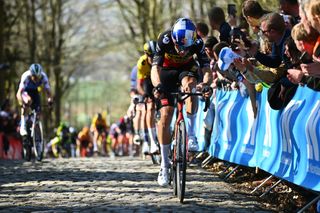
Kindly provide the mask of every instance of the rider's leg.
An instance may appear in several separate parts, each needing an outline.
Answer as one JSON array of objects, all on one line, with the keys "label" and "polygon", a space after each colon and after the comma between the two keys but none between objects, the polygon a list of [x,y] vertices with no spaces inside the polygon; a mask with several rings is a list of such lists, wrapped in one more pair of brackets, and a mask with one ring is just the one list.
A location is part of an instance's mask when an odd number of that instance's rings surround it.
[{"label": "rider's leg", "polygon": [[136,148],[137,149],[139,148],[140,142],[141,123],[141,117],[142,113],[138,106],[136,108],[136,114],[134,118],[133,119],[134,135],[133,142],[137,145]]},{"label": "rider's leg", "polygon": [[161,168],[169,168],[170,166],[169,154],[171,143],[171,138],[170,127],[174,109],[172,106],[163,106],[160,110],[161,116],[159,121],[158,130],[158,139],[160,144],[162,161],[161,162]]},{"label": "rider's leg", "polygon": [[[186,98],[186,102],[187,122],[187,127],[188,135],[191,136],[195,136],[195,129],[193,128],[196,121],[196,115],[198,108],[198,97],[196,96],[192,96],[187,99]],[[191,92],[194,90],[195,90],[197,82],[195,78],[193,77],[187,76],[182,79],[182,85],[183,91],[187,92]]]},{"label": "rider's leg", "polygon": [[154,153],[159,151],[157,144],[156,134],[155,121],[155,105],[152,100],[148,100],[147,105],[147,114],[146,119],[148,130],[150,141],[150,153]]},{"label": "rider's leg", "polygon": [[27,92],[23,92],[21,95],[21,99],[19,98],[18,97],[19,102],[22,107],[21,108],[21,117],[20,132],[21,136],[23,136],[27,135],[26,124],[27,109],[22,105],[29,106],[32,104],[32,99],[28,94]]},{"label": "rider's leg", "polygon": [[97,143],[99,135],[98,129],[97,131],[96,129],[93,133],[93,137],[94,135],[93,140],[93,152],[98,152],[98,147]]},{"label": "rider's leg", "polygon": [[141,125],[141,130],[140,135],[144,142],[143,143],[142,147],[142,151],[144,154],[148,154],[149,152],[149,138],[147,126],[146,120],[146,116],[147,112],[146,107],[144,104],[143,107],[141,109],[141,121],[140,119]]},{"label": "rider's leg", "polygon": [[[188,147],[190,151],[196,151],[198,150],[198,146],[196,137],[195,128],[198,106],[198,97],[196,96],[192,96],[187,99],[186,100],[186,109],[187,115],[186,124],[188,136]],[[191,92],[196,89],[196,85],[197,83],[196,78],[189,76],[185,76],[182,80],[181,82],[183,90],[183,91],[187,92]]]},{"label": "rider's leg", "polygon": [[53,138],[48,145],[50,144],[51,145],[51,149],[54,156],[54,157],[58,158],[56,157],[59,157],[58,149],[56,148],[58,148],[58,144],[59,144],[61,140],[59,140],[61,139],[57,136]]},{"label": "rider's leg", "polygon": [[160,119],[158,123],[158,137],[160,145],[161,153],[161,159],[162,157],[160,171],[158,177],[158,184],[161,186],[165,186],[169,184],[169,175],[170,161],[169,156],[171,145],[171,141],[170,126],[173,114],[174,108],[171,106],[163,106],[160,110],[161,115]]}]

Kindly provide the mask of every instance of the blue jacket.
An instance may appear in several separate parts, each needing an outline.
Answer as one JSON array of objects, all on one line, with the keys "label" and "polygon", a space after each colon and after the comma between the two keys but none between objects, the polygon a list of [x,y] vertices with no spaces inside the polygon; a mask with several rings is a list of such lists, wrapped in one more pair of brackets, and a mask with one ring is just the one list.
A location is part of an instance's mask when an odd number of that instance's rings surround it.
[{"label": "blue jacket", "polygon": [[291,33],[291,31],[290,30],[286,30],[284,35],[279,44],[276,44],[274,41],[272,44],[272,51],[271,55],[264,54],[258,51],[255,57],[260,63],[266,66],[271,68],[275,68],[279,67],[282,62],[286,60],[285,57],[286,57],[284,53],[285,49],[284,44],[287,38],[290,37]]}]

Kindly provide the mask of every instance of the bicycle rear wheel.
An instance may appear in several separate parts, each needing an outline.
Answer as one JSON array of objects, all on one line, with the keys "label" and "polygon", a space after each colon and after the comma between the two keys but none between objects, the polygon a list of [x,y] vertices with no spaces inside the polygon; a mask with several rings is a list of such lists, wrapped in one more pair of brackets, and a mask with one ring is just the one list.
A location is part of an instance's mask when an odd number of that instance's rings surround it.
[{"label": "bicycle rear wheel", "polygon": [[30,161],[31,159],[31,153],[32,147],[30,142],[28,136],[25,136],[23,139],[23,157],[26,161]]},{"label": "bicycle rear wheel", "polygon": [[176,173],[177,193],[178,197],[180,201],[180,203],[183,203],[184,198],[185,194],[186,172],[186,163],[187,165],[186,158],[186,130],[184,121],[183,120],[179,122],[177,130],[176,139],[176,147],[175,151],[176,159]]},{"label": "bicycle rear wheel", "polygon": [[36,159],[39,161],[41,161],[43,157],[44,147],[43,133],[42,129],[42,125],[40,121],[36,121],[33,127],[33,135],[32,135],[34,151]]}]

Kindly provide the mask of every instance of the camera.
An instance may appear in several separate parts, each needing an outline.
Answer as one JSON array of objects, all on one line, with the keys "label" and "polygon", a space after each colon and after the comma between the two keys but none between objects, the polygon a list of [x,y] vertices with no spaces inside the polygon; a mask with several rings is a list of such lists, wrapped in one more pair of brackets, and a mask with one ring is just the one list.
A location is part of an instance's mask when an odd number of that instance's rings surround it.
[{"label": "camera", "polygon": [[252,45],[251,41],[247,38],[246,33],[244,33],[239,27],[235,27],[237,28],[233,28],[230,32],[231,42],[231,47],[233,50],[237,50],[237,48],[238,44],[242,41],[245,47],[250,48]]}]

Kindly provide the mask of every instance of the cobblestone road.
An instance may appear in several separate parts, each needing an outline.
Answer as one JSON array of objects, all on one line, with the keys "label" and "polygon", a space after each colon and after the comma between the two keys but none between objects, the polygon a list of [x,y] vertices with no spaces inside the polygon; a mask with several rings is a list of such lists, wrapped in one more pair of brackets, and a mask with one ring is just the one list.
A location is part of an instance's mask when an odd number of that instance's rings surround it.
[{"label": "cobblestone road", "polygon": [[124,213],[129,212],[223,212],[269,212],[262,209],[254,197],[247,196],[235,193],[229,185],[205,170],[188,168],[185,204],[180,204],[173,195],[170,187],[162,188],[157,185],[158,166],[152,165],[151,161],[138,158],[121,157],[113,159],[109,158],[90,158],[58,159],[54,160],[46,159],[41,162],[7,161],[0,161],[0,212],[120,212]]}]

